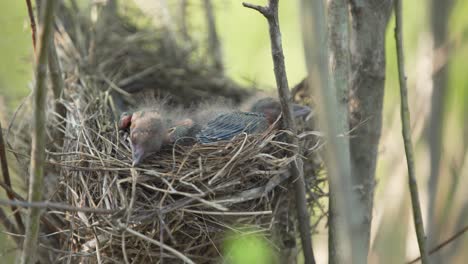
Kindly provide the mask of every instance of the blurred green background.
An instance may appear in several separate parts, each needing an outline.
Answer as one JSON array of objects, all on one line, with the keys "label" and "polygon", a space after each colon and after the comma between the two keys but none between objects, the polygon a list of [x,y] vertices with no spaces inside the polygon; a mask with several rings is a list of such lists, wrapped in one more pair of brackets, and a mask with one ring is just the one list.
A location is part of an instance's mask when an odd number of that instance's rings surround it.
[{"label": "blurred green background", "polygon": [[[371,240],[372,250],[369,259],[371,263],[401,263],[419,255],[411,217],[409,194],[407,190],[407,177],[399,114],[399,89],[397,79],[396,58],[393,34],[394,20],[391,19],[387,34],[387,70],[384,121],[377,175],[378,183],[375,199],[373,227]],[[466,65],[468,56],[468,1],[457,0],[450,17],[449,30],[450,55],[447,59],[449,69],[448,94],[444,114],[442,159],[436,213],[441,229],[439,241],[443,240],[468,223],[468,157],[467,153],[468,139],[468,77]],[[417,171],[424,216],[427,212],[427,183],[429,175],[429,153],[426,138],[432,91],[431,73],[433,52],[430,28],[429,1],[403,1],[406,66],[408,79],[413,136],[416,147]],[[254,82],[266,89],[272,89],[275,85],[266,20],[254,11],[243,8],[239,0],[214,0],[217,25],[222,42],[227,75],[244,84]],[[33,57],[29,24],[25,1],[0,1],[0,109],[0,120],[5,127],[15,108],[30,91]],[[298,1],[280,1],[280,18],[287,71],[290,87],[299,82],[306,74],[300,30]],[[206,40],[202,8],[202,1],[191,0],[189,8],[192,23],[191,33],[202,45]],[[468,234],[441,251],[450,263],[465,263],[468,258]],[[318,263],[327,263],[327,230],[322,226],[313,237]],[[11,244],[5,241],[5,234],[0,232],[0,254],[7,255],[6,263],[12,263]],[[179,0],[166,0],[172,11],[177,7]],[[144,8],[148,0],[136,0],[137,4]],[[251,3],[262,4],[266,1],[256,0]],[[147,8],[146,13],[151,15],[152,10]]]}]

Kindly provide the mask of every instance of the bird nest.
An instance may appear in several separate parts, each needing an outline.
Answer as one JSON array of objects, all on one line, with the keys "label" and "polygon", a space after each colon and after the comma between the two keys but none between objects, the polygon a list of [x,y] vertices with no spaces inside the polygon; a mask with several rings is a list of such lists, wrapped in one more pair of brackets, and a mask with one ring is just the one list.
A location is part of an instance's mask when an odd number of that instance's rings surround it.
[{"label": "bird nest", "polygon": [[[285,143],[284,138],[292,136],[289,132],[271,128],[261,134],[250,135],[241,134],[229,141],[189,145],[177,144],[166,146],[137,167],[132,167],[131,150],[127,133],[118,130],[116,118],[116,99],[123,94],[126,101],[128,93],[138,83],[152,87],[155,91],[171,93],[172,102],[183,105],[191,99],[178,96],[176,88],[180,88],[186,96],[194,95],[195,100],[218,91],[225,97],[236,97],[237,101],[243,100],[248,92],[241,91],[229,81],[220,81],[210,66],[193,61],[193,56],[188,55],[178,63],[172,56],[164,56],[167,52],[162,44],[164,39],[157,31],[139,30],[121,16],[111,16],[104,19],[106,27],[93,26],[94,31],[83,36],[85,30],[79,31],[90,23],[82,14],[77,15],[62,6],[63,16],[57,23],[56,42],[65,78],[63,97],[59,102],[66,108],[66,116],[62,118],[53,111],[49,111],[48,130],[51,142],[48,146],[46,177],[46,199],[67,206],[60,211],[48,209],[42,218],[42,231],[48,240],[42,242],[54,254],[55,262],[112,263],[134,263],[155,262],[164,259],[171,263],[193,262],[208,263],[229,255],[223,248],[227,230],[239,234],[256,230],[256,234],[272,241],[278,251],[284,246],[287,234],[294,245],[296,237],[292,211],[294,202],[290,193],[292,178],[289,173],[289,167],[303,159],[309,204],[314,224],[325,214],[317,200],[325,195],[321,189],[324,180],[316,175],[321,163],[316,161],[316,140],[311,140],[310,133],[306,132],[299,137],[300,146]],[[57,147],[56,135],[63,135],[63,145]],[[30,134],[26,123],[22,130],[24,135]],[[118,40],[120,44],[116,51],[113,44]],[[29,112],[22,114],[26,121]]]},{"label": "bird nest", "polygon": [[62,249],[81,259],[93,259],[100,258],[106,262],[118,262],[125,258],[132,262],[155,261],[162,258],[182,261],[182,255],[197,263],[211,262],[221,256],[223,242],[226,237],[226,231],[235,230],[240,233],[255,228],[260,235],[273,240],[272,231],[278,222],[276,213],[281,201],[278,196],[286,195],[288,169],[297,158],[297,146],[285,143],[281,140],[287,132],[270,129],[264,133],[253,135],[241,134],[232,140],[206,144],[166,146],[163,150],[147,159],[141,166],[132,167],[131,150],[127,135],[117,130],[116,123],[109,118],[110,109],[101,103],[105,100],[105,94],[99,93],[95,101],[83,102],[83,98],[69,103],[64,150],[57,157],[61,170],[58,184],[54,187],[51,200],[76,207],[97,209],[84,212],[66,213],[58,216],[66,229],[73,227],[69,239]]}]

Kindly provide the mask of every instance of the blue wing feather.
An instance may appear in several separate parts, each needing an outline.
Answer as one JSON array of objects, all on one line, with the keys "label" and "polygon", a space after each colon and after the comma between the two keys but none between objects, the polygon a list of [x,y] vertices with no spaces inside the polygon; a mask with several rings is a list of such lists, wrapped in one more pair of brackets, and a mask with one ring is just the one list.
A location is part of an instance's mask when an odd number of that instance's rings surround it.
[{"label": "blue wing feather", "polygon": [[257,133],[265,130],[269,125],[264,115],[259,113],[241,112],[235,112],[233,113],[221,114],[214,119],[208,122],[206,126],[197,134],[198,141],[202,143],[209,143],[224,140],[229,140],[238,135],[244,132],[248,134]]}]

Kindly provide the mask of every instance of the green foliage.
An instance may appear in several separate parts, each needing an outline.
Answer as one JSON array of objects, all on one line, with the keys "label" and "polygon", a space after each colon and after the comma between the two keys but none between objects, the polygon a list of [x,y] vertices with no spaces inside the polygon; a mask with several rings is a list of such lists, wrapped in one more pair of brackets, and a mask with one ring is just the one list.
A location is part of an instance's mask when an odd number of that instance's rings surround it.
[{"label": "green foliage", "polygon": [[266,264],[275,263],[274,261],[272,249],[268,244],[265,238],[261,236],[252,234],[250,235],[246,235],[230,234],[226,240],[224,247],[225,249],[223,253],[225,257],[226,263],[233,264]]},{"label": "green foliage", "polygon": [[468,76],[466,72],[465,64],[468,59],[468,20],[466,15],[468,11],[468,2],[464,1],[455,1],[455,4],[452,10],[451,20],[449,22],[449,38],[451,41],[454,48],[450,50],[451,53],[457,55],[452,55],[449,74],[449,87],[450,87],[446,112],[455,112],[461,120],[457,120],[461,122],[466,122],[466,113],[468,110],[468,106],[466,102],[468,102]]},{"label": "green foliage", "polygon": [[[31,81],[33,53],[29,23],[27,19],[27,11],[25,1],[0,1],[0,40],[0,104],[5,102],[8,109],[12,109],[17,106],[20,100],[29,93],[28,84]],[[15,246],[13,242],[4,231],[3,227],[0,227],[0,249],[1,263],[14,263],[16,252],[14,249]],[[3,189],[0,192],[0,198],[5,200]],[[7,117],[6,113],[0,113],[0,119]],[[10,209],[3,207],[9,215]],[[0,111],[4,109],[4,106],[0,106]]]},{"label": "green foliage", "polygon": [[8,107],[14,107],[19,102],[20,98],[24,97],[28,92],[27,86],[31,79],[32,73],[31,63],[33,59],[33,54],[31,36],[29,22],[27,18],[27,10],[25,1],[0,1],[0,37],[0,69],[0,96],[4,97]]}]

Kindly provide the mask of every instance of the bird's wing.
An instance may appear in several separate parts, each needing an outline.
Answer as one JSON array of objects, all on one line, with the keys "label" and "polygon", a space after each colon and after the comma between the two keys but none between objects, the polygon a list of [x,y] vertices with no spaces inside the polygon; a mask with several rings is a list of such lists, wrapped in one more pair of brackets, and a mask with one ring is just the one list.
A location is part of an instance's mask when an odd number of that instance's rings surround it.
[{"label": "bird's wing", "polygon": [[233,113],[221,114],[211,121],[209,121],[205,127],[197,134],[198,141],[202,143],[208,143],[231,139],[235,136],[244,132],[250,134],[266,130],[268,127],[268,123],[264,115],[258,113],[242,112],[235,112]]}]

